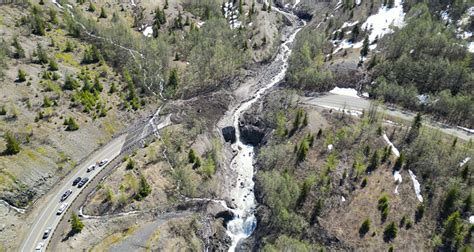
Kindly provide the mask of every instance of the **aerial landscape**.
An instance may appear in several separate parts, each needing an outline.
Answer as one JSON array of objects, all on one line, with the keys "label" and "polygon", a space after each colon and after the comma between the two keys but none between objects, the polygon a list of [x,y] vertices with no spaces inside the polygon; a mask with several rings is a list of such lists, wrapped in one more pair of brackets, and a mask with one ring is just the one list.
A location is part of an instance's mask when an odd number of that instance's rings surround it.
[{"label": "aerial landscape", "polygon": [[0,251],[296,251],[474,251],[474,35],[474,0],[6,0],[0,2]]}]

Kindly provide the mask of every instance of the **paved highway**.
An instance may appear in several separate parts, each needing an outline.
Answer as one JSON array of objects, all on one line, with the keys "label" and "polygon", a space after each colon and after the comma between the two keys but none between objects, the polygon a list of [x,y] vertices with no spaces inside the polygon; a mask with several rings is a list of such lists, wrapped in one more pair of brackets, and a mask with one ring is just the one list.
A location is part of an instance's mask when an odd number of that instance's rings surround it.
[{"label": "paved highway", "polygon": [[43,207],[39,214],[39,217],[35,219],[25,239],[21,245],[21,252],[33,252],[40,242],[44,242],[44,248],[40,251],[44,251],[51,236],[51,233],[47,239],[42,239],[45,230],[51,226],[53,232],[60,221],[61,215],[56,214],[62,203],[60,200],[63,193],[69,189],[72,189],[72,194],[63,202],[71,203],[87,185],[81,188],[77,188],[77,186],[72,186],[74,179],[78,177],[87,177],[90,179],[97,175],[101,168],[97,168],[91,172],[87,173],[87,168],[91,165],[97,162],[106,159],[111,160],[119,155],[126,138],[126,134],[116,138],[95,152],[84,162],[80,165],[76,167],[70,175],[63,179],[64,184],[57,189],[52,191],[51,195],[49,195],[47,203]]},{"label": "paved highway", "polygon": [[[367,111],[369,109],[371,101],[367,99],[344,95],[334,94],[325,94],[320,96],[314,97],[301,97],[302,104],[317,106],[326,108],[343,109],[360,112],[363,110]],[[443,132],[457,137],[467,141],[473,138],[473,134],[463,130],[436,122],[431,122],[424,120],[423,124],[429,127],[438,129]],[[383,109],[384,114],[394,117],[409,121],[412,121],[415,115],[412,113],[388,108],[383,105],[379,105],[379,111]]]}]

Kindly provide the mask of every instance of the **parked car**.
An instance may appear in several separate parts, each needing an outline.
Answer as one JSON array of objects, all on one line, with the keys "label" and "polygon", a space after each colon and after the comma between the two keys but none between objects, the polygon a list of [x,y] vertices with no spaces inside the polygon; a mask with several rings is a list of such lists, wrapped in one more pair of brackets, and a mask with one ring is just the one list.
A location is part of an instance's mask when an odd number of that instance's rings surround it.
[{"label": "parked car", "polygon": [[77,188],[82,188],[89,180],[89,178],[87,177],[83,177],[85,178],[82,178],[80,182],[79,182],[77,186],[79,187]]},{"label": "parked car", "polygon": [[108,159],[105,159],[99,162],[99,167],[101,167],[107,164],[109,161]]},{"label": "parked car", "polygon": [[57,215],[61,215],[67,207],[68,205],[68,203],[62,203],[57,212]]},{"label": "parked car", "polygon": [[81,181],[81,177],[77,177],[73,182],[72,185],[75,186]]},{"label": "parked car", "polygon": [[49,236],[52,230],[51,226],[50,228],[49,226],[44,232],[43,237],[41,238],[46,239],[49,237]]},{"label": "parked car", "polygon": [[93,171],[96,167],[96,166],[97,165],[93,164],[87,168],[87,172],[89,172]]},{"label": "parked car", "polygon": [[43,251],[43,248],[45,244],[44,242],[39,242],[36,248],[35,247],[35,252],[38,252]]},{"label": "parked car", "polygon": [[72,190],[70,189],[65,192],[64,193],[61,198],[61,201],[65,201],[72,193]]}]

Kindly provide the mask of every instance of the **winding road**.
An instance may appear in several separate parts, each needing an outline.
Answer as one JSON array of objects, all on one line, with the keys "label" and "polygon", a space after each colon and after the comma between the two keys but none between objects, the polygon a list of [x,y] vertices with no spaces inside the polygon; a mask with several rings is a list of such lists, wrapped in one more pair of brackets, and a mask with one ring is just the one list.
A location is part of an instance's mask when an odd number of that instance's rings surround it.
[{"label": "winding road", "polygon": [[46,197],[44,206],[39,206],[42,210],[38,216],[31,225],[31,228],[21,246],[20,251],[27,252],[34,251],[40,242],[44,243],[43,251],[52,234],[51,233],[47,239],[42,239],[44,231],[51,226],[53,232],[60,221],[62,216],[57,214],[58,209],[62,203],[60,200],[63,193],[69,189],[72,189],[72,194],[63,202],[71,203],[80,193],[85,187],[79,188],[76,186],[72,186],[73,181],[78,177],[82,178],[87,177],[91,180],[105,167],[97,168],[87,174],[87,168],[91,165],[97,162],[105,159],[112,160],[120,154],[126,138],[126,134],[123,134],[110,142],[91,155],[80,165],[63,180],[61,185],[54,188]]},{"label": "winding road", "polygon": [[[363,98],[337,94],[322,94],[315,97],[300,97],[300,101],[304,104],[312,106],[315,106],[332,109],[342,110],[342,109],[360,113],[364,110],[366,111],[370,108],[371,100]],[[442,132],[459,138],[468,141],[473,138],[473,134],[464,130],[432,121],[424,120],[424,125],[433,129],[438,129]],[[408,121],[412,121],[416,115],[415,113],[400,110],[380,105],[379,110],[383,110],[384,115],[397,118]]]}]

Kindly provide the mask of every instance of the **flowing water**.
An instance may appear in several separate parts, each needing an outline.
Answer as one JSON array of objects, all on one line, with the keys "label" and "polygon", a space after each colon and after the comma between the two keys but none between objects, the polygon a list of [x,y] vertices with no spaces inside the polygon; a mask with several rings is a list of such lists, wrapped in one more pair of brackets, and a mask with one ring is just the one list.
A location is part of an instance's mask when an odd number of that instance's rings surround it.
[{"label": "flowing water", "polygon": [[[236,130],[236,137],[237,141],[231,146],[237,154],[231,162],[231,168],[237,175],[237,183],[231,191],[232,198],[235,208],[231,210],[234,214],[234,219],[227,224],[227,234],[231,237],[232,241],[229,251],[234,251],[239,241],[250,236],[256,227],[257,223],[255,215],[256,202],[254,191],[254,183],[253,179],[254,173],[253,159],[254,155],[254,147],[241,142],[240,138],[239,119],[243,112],[250,108],[252,104],[259,100],[266,91],[274,86],[284,78],[288,67],[288,60],[291,53],[291,46],[297,34],[305,23],[304,21],[297,19],[300,24],[291,34],[285,42],[280,46],[278,54],[275,59],[278,66],[278,71],[276,71],[270,81],[257,91],[253,98],[241,104],[235,111],[233,115],[233,123]],[[279,12],[294,17],[293,15],[275,8]]]}]

